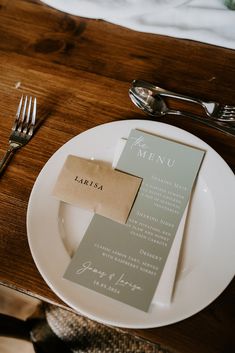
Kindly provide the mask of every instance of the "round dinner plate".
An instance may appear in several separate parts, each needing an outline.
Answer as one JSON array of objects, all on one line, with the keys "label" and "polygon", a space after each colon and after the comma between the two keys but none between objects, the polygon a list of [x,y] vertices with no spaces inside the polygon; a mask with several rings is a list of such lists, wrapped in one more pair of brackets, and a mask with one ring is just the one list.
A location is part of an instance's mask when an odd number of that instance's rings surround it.
[{"label": "round dinner plate", "polygon": [[[235,224],[234,220],[235,200],[235,180],[232,171],[221,157],[207,144],[193,135],[181,129],[162,123],[143,120],[126,120],[101,125],[86,131],[68,141],[50,158],[41,171],[32,189],[27,212],[27,229],[28,239],[32,255],[38,269],[44,279],[51,289],[68,305],[81,314],[102,323],[119,327],[140,328],[158,327],[177,322],[191,316],[204,308],[214,300],[226,287],[234,276],[235,264]],[[118,141],[122,138],[127,138],[132,129],[139,129],[200,148],[206,151],[192,198],[185,231],[172,301],[170,306],[165,307],[158,304],[153,301],[147,313],[90,290],[63,278],[64,273],[86,230],[93,215],[91,212],[60,202],[52,196],[52,191],[59,173],[67,156],[71,154],[86,158],[106,161],[112,163]]]}]

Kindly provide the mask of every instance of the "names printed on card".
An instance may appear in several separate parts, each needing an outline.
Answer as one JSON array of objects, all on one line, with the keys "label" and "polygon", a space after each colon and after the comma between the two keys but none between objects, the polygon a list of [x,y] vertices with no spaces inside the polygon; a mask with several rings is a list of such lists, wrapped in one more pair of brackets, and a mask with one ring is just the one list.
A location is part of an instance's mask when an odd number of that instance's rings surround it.
[{"label": "names printed on card", "polygon": [[[94,285],[100,284],[101,286],[102,281],[105,277],[106,281],[110,282],[110,286],[117,287],[125,287],[130,290],[133,291],[138,290],[143,292],[143,288],[129,279],[127,274],[124,272],[120,275],[114,272],[107,272],[103,270],[105,269],[99,268],[98,268],[93,264],[91,260],[84,262],[76,271],[76,275],[81,275],[85,273],[86,272],[91,273],[95,275],[96,276],[94,277],[99,279],[98,283],[96,278],[94,281]],[[108,288],[106,283],[103,283],[103,288]],[[125,262],[126,264],[129,262]]]}]

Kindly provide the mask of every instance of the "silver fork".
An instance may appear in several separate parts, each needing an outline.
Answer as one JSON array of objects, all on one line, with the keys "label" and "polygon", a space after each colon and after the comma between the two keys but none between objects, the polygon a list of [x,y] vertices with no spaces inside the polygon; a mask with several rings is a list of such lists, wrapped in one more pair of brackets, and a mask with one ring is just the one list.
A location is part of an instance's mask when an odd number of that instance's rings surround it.
[{"label": "silver fork", "polygon": [[9,140],[9,146],[4,156],[0,162],[0,176],[10,161],[14,153],[20,148],[27,144],[31,138],[33,134],[35,125],[36,117],[36,104],[37,106],[36,98],[32,99],[32,96],[28,99],[27,95],[24,99],[23,95],[20,100],[16,115],[15,120],[12,127],[12,131]]},{"label": "silver fork", "polygon": [[153,93],[158,94],[161,96],[177,99],[197,104],[201,106],[204,110],[207,116],[212,119],[223,122],[235,122],[235,106],[225,104],[225,105],[215,102],[206,102],[200,99],[191,97],[170,91],[164,89],[142,80],[136,80],[131,84],[135,87],[142,87],[148,89],[150,89]]}]

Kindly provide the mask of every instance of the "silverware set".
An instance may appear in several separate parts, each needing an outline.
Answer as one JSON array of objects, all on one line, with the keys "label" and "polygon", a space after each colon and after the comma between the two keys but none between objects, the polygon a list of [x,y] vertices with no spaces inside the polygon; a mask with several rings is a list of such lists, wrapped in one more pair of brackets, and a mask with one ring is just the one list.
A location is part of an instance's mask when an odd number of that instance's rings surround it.
[{"label": "silverware set", "polygon": [[[130,89],[129,90],[129,94],[131,99],[135,105],[149,115],[156,117],[163,117],[167,115],[171,115],[182,116],[190,118],[205,124],[216,129],[235,136],[235,106],[227,105],[222,105],[216,102],[205,102],[200,99],[190,97],[169,91],[142,80],[134,80]],[[206,116],[204,117],[179,110],[174,110],[169,108],[165,99],[163,99],[166,97],[197,104],[203,108]]]},{"label": "silverware set", "polygon": [[15,119],[12,128],[11,134],[9,138],[9,146],[4,156],[0,162],[0,175],[1,175],[10,161],[14,153],[19,149],[27,144],[33,135],[35,126],[36,118],[36,109],[37,103],[36,98],[26,96],[24,97],[22,96],[19,103]]},{"label": "silverware set", "polygon": [[[235,106],[227,105],[222,105],[216,102],[204,102],[203,100],[195,98],[169,91],[142,80],[134,80],[130,89],[129,90],[129,95],[134,104],[150,116],[160,118],[168,115],[181,116],[187,117],[195,120],[228,134],[235,136]],[[19,103],[15,119],[13,124],[11,133],[9,139],[9,146],[4,156],[0,162],[0,175],[1,175],[10,161],[14,153],[19,149],[27,144],[32,137],[35,129],[37,102],[36,97],[22,96]],[[166,97],[197,104],[201,106],[205,112],[205,117],[204,117],[180,110],[174,110],[169,108],[165,99]]]}]

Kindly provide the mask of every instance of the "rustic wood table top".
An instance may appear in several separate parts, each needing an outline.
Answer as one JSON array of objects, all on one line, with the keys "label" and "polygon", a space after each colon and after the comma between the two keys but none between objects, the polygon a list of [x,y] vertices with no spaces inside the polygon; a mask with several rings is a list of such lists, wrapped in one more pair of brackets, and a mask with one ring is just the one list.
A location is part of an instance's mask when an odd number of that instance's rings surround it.
[{"label": "rustic wood table top", "polygon": [[[26,233],[26,214],[29,197],[35,181],[41,169],[56,150],[73,137],[86,130],[101,124],[118,120],[135,119],[146,119],[145,115],[133,105],[128,96],[128,90],[133,79],[143,79],[177,92],[230,104],[235,103],[235,51],[197,42],[169,37],[135,32],[103,21],[93,20],[71,16],[53,9],[36,0],[31,1],[23,0],[0,0],[0,153],[2,157],[8,145],[8,139],[18,101],[22,93],[36,95],[38,100],[38,115],[44,118],[33,139],[15,155],[0,180],[0,283],[61,307],[68,307],[53,292],[47,285],[39,273],[31,256]],[[163,327],[143,330],[127,330],[134,334],[160,344],[176,353],[220,353],[230,351],[233,344],[235,282],[233,281],[216,300],[203,310],[191,317],[178,323]],[[165,117],[162,121],[183,129],[199,137],[216,150],[234,171],[235,167],[235,158],[234,154],[235,138],[186,118]]]}]

